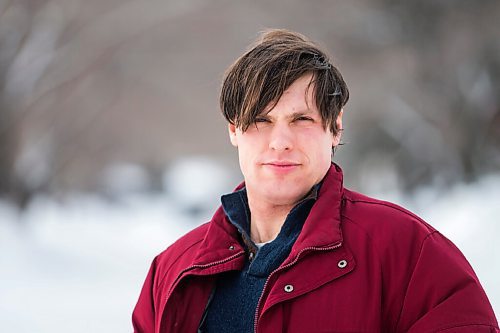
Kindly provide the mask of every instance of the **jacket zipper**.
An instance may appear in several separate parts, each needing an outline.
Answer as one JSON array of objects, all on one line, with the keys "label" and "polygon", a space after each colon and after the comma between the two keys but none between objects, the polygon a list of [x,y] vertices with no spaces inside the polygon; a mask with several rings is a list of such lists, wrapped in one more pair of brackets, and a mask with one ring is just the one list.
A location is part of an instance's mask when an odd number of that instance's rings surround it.
[{"label": "jacket zipper", "polygon": [[262,298],[266,290],[269,281],[273,275],[279,271],[290,267],[294,265],[299,259],[302,254],[307,251],[328,251],[333,250],[338,248],[343,244],[340,242],[330,247],[308,247],[303,249],[299,252],[294,260],[286,265],[278,268],[271,272],[266,281],[263,288],[262,293],[259,299],[256,310],[254,320],[254,333],[257,333],[257,329],[258,317],[260,309]]},{"label": "jacket zipper", "polygon": [[216,261],[208,264],[198,265],[193,265],[181,271],[177,277],[169,291],[169,292],[166,298],[166,302],[169,299],[173,291],[174,290],[183,274],[190,270],[197,268],[206,268],[224,263],[225,263],[242,255],[246,252],[244,250],[222,260]]},{"label": "jacket zipper", "polygon": [[160,325],[161,328],[164,313],[166,308],[166,304],[168,300],[173,292],[173,291],[179,282],[181,278],[186,272],[196,268],[206,268],[220,264],[225,263],[234,259],[246,253],[245,252],[244,250],[222,260],[216,261],[208,264],[200,265],[193,265],[181,271],[177,277],[176,278],[165,299],[165,306],[162,312],[162,313],[159,325]]}]

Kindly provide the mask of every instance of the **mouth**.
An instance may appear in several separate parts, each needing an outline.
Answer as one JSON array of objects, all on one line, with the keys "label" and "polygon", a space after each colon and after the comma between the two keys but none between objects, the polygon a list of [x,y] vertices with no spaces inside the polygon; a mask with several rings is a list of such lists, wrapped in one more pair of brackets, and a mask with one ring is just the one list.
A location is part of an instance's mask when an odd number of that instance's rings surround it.
[{"label": "mouth", "polygon": [[298,163],[291,161],[270,161],[268,162],[263,163],[263,165],[271,168],[277,170],[283,170],[283,171],[287,170],[291,170],[301,165]]}]

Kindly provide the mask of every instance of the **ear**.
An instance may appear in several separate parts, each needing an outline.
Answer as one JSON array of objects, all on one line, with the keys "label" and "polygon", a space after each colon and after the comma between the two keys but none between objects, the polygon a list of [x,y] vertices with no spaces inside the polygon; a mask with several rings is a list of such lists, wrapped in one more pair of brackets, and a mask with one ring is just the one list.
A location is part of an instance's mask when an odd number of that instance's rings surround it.
[{"label": "ear", "polygon": [[228,129],[230,141],[233,146],[238,147],[237,142],[236,130],[237,130],[236,126],[233,124],[229,123],[228,125]]},{"label": "ear", "polygon": [[336,122],[337,134],[333,136],[332,145],[332,147],[338,146],[341,140],[341,139],[343,127],[342,120],[343,113],[343,109],[342,109],[339,114],[336,120]]}]

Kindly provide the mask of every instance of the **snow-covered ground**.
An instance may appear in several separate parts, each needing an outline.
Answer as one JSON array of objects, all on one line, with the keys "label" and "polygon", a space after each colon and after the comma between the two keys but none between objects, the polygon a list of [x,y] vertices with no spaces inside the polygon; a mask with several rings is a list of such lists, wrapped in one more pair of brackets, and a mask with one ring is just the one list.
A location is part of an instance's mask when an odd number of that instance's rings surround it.
[{"label": "snow-covered ground", "polygon": [[[4,332],[30,333],[39,332],[128,332],[132,331],[130,316],[152,258],[182,234],[208,218],[208,214],[195,218],[178,209],[179,205],[172,200],[172,193],[146,194],[130,193],[113,200],[96,196],[76,194],[59,201],[48,197],[38,197],[22,212],[0,200],[0,326]],[[422,190],[410,198],[402,196],[385,194],[385,199],[395,201],[414,211],[436,227],[457,244],[471,262],[484,286],[497,314],[500,313],[500,284],[496,282],[500,276],[500,252],[500,187],[500,176],[489,176],[473,184],[458,185],[442,193],[432,188]]]}]

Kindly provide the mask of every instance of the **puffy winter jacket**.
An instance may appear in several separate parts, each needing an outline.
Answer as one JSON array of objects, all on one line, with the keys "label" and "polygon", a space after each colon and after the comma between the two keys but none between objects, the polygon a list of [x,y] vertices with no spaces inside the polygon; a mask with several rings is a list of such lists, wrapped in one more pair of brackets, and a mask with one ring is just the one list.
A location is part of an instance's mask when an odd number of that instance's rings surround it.
[{"label": "puffy winter jacket", "polygon": [[[333,163],[325,178],[318,197],[291,252],[279,268],[271,273],[263,290],[255,316],[255,331],[260,333],[295,332],[500,332],[491,306],[471,266],[457,248],[435,229],[410,212],[394,204],[373,199],[343,188],[341,169]],[[196,332],[218,273],[241,269],[246,259],[244,248],[238,241],[238,232],[229,222],[220,207],[211,221],[189,232],[154,259],[133,314],[134,332]]]}]

